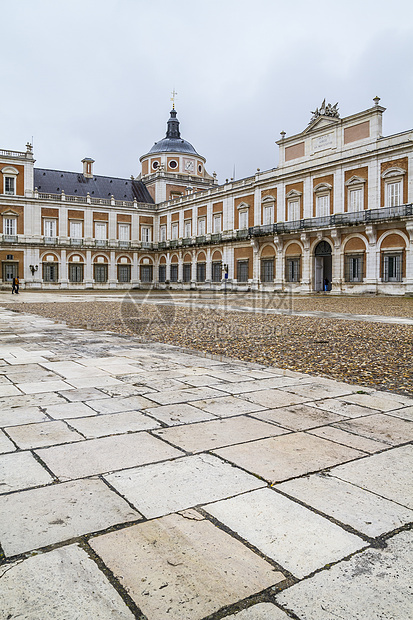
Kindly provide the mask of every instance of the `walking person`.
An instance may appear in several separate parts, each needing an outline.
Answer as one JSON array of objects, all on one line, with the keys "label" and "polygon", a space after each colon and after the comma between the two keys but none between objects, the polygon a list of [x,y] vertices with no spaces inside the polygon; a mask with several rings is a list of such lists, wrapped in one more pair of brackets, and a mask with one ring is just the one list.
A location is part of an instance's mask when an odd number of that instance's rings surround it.
[{"label": "walking person", "polygon": [[18,277],[14,277],[12,283],[12,294],[14,293],[19,294],[19,279]]},{"label": "walking person", "polygon": [[330,283],[328,278],[326,277],[324,280],[324,290],[326,293],[329,289],[329,283]]}]

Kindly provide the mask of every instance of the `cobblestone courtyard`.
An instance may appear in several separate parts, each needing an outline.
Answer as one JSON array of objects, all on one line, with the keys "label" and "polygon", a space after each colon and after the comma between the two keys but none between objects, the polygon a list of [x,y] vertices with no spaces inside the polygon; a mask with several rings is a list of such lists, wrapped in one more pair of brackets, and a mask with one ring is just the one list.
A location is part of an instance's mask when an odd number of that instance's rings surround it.
[{"label": "cobblestone courtyard", "polygon": [[250,296],[194,297],[162,293],[153,305],[147,295],[21,293],[18,298],[0,293],[0,618],[35,620],[131,619],[164,620],[337,620],[409,620],[413,615],[411,594],[413,498],[411,486],[413,419],[411,299],[284,298],[270,308]]}]

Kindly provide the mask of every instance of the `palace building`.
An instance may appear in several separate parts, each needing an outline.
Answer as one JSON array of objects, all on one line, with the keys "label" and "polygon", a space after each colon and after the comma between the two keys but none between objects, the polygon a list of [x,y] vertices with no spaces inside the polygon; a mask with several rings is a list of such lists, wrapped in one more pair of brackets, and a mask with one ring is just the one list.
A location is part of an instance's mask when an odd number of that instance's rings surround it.
[{"label": "palace building", "polygon": [[136,178],[124,179],[95,175],[92,158],[84,158],[79,173],[36,168],[32,147],[28,142],[25,152],[0,150],[0,232],[1,288],[9,288],[13,277],[19,276],[22,289],[102,289],[156,288],[288,291],[307,293],[327,289],[337,293],[413,294],[413,129],[386,137],[382,135],[382,117],[384,110],[377,96],[371,108],[341,119],[336,105],[324,103],[312,113],[311,121],[303,131],[290,137],[281,132],[278,167],[220,185],[206,170],[206,160],[181,135],[176,110],[172,109],[165,136],[140,158],[141,170]]}]

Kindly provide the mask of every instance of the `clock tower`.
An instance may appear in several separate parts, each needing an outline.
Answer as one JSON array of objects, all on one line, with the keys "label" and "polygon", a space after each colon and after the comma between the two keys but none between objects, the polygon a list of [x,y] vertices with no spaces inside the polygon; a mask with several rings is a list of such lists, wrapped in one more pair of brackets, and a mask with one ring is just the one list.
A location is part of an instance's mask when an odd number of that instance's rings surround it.
[{"label": "clock tower", "polygon": [[146,186],[156,203],[173,200],[193,192],[205,190],[218,184],[216,177],[209,175],[205,168],[206,159],[196,151],[192,145],[181,137],[179,120],[174,105],[167,123],[167,129],[165,137],[154,144],[148,153],[140,157],[142,169],[140,178]]}]

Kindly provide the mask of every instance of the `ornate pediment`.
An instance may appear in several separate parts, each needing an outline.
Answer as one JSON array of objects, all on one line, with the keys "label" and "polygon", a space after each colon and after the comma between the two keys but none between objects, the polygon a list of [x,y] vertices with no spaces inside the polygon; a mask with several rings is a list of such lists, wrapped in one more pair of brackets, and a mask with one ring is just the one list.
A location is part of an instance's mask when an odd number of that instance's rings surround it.
[{"label": "ornate pediment", "polygon": [[311,123],[318,118],[321,117],[339,118],[338,101],[335,105],[329,104],[331,103],[326,104],[326,100],[324,99],[320,107],[311,112],[312,116],[309,123]]}]

